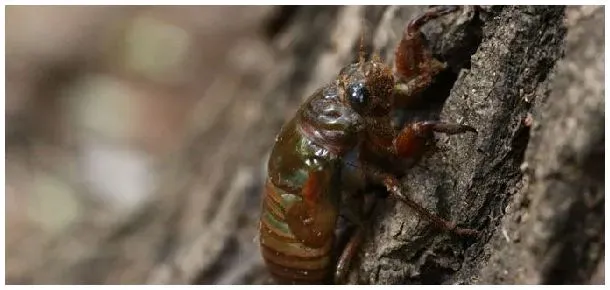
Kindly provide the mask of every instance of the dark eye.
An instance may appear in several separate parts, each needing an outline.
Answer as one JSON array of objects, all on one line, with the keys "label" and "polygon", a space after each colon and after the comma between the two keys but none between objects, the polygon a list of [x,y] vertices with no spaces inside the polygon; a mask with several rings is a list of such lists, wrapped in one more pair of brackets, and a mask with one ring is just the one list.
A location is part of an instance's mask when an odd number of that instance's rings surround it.
[{"label": "dark eye", "polygon": [[368,104],[369,100],[369,93],[363,82],[357,82],[359,83],[350,84],[347,89],[347,92],[350,104],[356,111],[363,109]]}]

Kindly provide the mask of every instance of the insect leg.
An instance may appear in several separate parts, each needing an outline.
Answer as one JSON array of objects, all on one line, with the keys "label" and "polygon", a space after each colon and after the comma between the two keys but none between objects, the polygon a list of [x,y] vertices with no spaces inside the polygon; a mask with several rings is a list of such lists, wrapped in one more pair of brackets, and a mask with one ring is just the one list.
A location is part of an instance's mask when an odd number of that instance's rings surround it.
[{"label": "insect leg", "polygon": [[345,284],[347,274],[349,273],[351,262],[356,255],[364,239],[364,234],[370,223],[370,217],[376,204],[377,196],[367,196],[364,205],[363,216],[354,233],[350,236],[349,240],[343,249],[341,254],[337,261],[336,271],[334,275],[334,283],[338,285],[341,284]]},{"label": "insect leg", "polygon": [[432,213],[403,193],[398,179],[393,176],[378,171],[372,168],[369,169],[369,174],[383,184],[391,195],[392,196],[402,201],[415,211],[421,216],[427,219],[441,229],[447,231],[454,233],[458,235],[475,236],[479,235],[479,231],[472,229],[458,227],[454,222],[442,218]]},{"label": "insect leg", "polygon": [[409,124],[405,127],[402,130],[393,140],[394,152],[398,157],[411,158],[423,153],[426,148],[425,147],[432,136],[432,132],[436,132],[448,134],[459,134],[467,132],[472,132],[477,133],[476,129],[467,125],[437,121],[421,121]]},{"label": "insect leg", "polygon": [[364,236],[364,227],[360,226],[356,230],[351,236],[349,241],[344,248],[341,255],[337,261],[336,270],[334,277],[334,283],[338,285],[345,284],[346,276],[350,269],[351,262],[355,256],[363,240]]},{"label": "insect leg", "polygon": [[407,26],[407,33],[414,34],[418,33],[422,26],[428,22],[435,19],[447,14],[454,12],[458,10],[460,6],[454,5],[449,5],[447,6],[435,6],[431,7],[425,12],[411,20]]},{"label": "insect leg", "polygon": [[436,121],[428,121],[424,123],[432,129],[435,132],[443,133],[452,135],[464,133],[469,132],[477,133],[476,129],[470,126],[461,124]]},{"label": "insect leg", "polygon": [[446,64],[434,58],[424,42],[423,35],[420,30],[423,25],[432,20],[458,10],[459,6],[439,6],[432,8],[410,21],[405,28],[402,39],[397,46],[395,52],[395,63],[394,61],[395,72],[398,80],[394,90],[397,96],[396,101],[400,107],[402,103],[413,97],[427,87],[432,82],[432,78],[446,68]]}]

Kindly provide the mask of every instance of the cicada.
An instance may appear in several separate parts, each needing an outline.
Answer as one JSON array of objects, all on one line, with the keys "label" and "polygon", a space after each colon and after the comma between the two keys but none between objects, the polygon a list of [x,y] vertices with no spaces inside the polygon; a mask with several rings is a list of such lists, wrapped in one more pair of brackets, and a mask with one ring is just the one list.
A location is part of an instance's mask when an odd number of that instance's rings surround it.
[{"label": "cicada", "polygon": [[[395,60],[392,67],[383,63],[377,55],[366,61],[362,47],[358,62],[345,66],[338,74],[336,79],[315,91],[302,105],[293,118],[284,125],[277,137],[268,162],[268,169],[260,222],[260,244],[262,255],[271,274],[279,283],[302,284],[343,283],[351,260],[363,239],[364,224],[375,202],[367,202],[362,187],[372,183],[384,186],[389,195],[404,202],[422,216],[443,229],[461,235],[477,235],[476,230],[457,227],[454,223],[441,218],[425,209],[405,194],[397,177],[388,168],[404,161],[414,163],[425,153],[435,132],[450,134],[477,132],[472,126],[432,120],[411,121],[396,129],[391,118],[396,104],[415,97],[430,85],[434,77],[446,68],[446,64],[436,59],[425,45],[420,28],[429,21],[457,10],[459,8],[437,6],[416,17],[407,24],[402,37],[395,50]],[[338,243],[336,232],[340,214],[357,226],[345,243]]]}]

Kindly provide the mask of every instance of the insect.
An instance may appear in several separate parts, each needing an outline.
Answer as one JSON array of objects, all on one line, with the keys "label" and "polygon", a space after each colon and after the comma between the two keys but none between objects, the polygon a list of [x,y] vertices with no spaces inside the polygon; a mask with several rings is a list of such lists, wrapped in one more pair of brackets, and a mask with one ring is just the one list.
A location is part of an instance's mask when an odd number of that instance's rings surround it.
[{"label": "insect", "polygon": [[[428,211],[403,193],[398,178],[391,169],[414,163],[426,152],[435,132],[450,134],[477,132],[473,127],[439,121],[412,121],[397,129],[392,123],[392,113],[398,103],[407,103],[431,84],[433,77],[445,69],[446,65],[433,57],[424,44],[420,28],[429,21],[455,11],[458,7],[437,6],[411,20],[406,26],[404,34],[395,51],[394,71],[376,56],[366,62],[362,47],[359,61],[343,68],[335,80],[314,92],[298,110],[295,117],[282,127],[268,161],[268,170],[260,222],[260,248],[268,270],[279,283],[302,284],[343,283],[351,261],[363,239],[364,227],[376,199],[367,199],[362,189],[368,184],[379,184],[385,187],[390,196],[404,202],[419,214],[440,228],[461,235],[476,235],[478,231],[457,227],[453,222],[445,220]],[[339,216],[344,217],[356,226],[344,244],[336,233]]]}]

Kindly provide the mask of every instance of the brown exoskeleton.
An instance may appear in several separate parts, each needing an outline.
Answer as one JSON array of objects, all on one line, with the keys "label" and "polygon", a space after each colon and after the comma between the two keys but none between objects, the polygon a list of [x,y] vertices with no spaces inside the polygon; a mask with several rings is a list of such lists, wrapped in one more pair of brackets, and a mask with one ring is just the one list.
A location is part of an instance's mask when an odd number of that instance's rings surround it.
[{"label": "brown exoskeleton", "polygon": [[[474,128],[464,125],[430,120],[410,122],[396,130],[392,123],[392,114],[397,104],[414,97],[430,85],[433,78],[445,68],[445,64],[437,60],[424,45],[420,29],[426,22],[457,10],[457,7],[435,7],[409,22],[395,52],[394,72],[376,56],[367,62],[362,51],[359,62],[344,67],[334,81],[316,91],[301,107],[294,118],[284,126],[278,136],[268,163],[268,174],[260,224],[260,240],[262,255],[271,274],[281,283],[343,283],[351,260],[363,239],[364,229],[374,203],[364,202],[363,187],[370,183],[383,185],[392,197],[400,200],[440,228],[461,235],[477,235],[476,230],[457,227],[453,222],[440,218],[409,198],[403,191],[396,173],[403,169],[402,165],[415,163],[427,150],[435,132],[450,134],[477,132]],[[337,242],[335,232],[340,214],[358,227],[344,246]],[[341,255],[334,254],[338,244]]]}]

